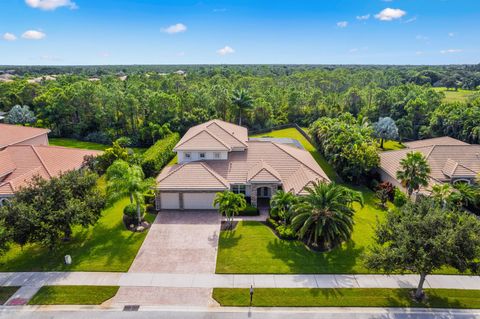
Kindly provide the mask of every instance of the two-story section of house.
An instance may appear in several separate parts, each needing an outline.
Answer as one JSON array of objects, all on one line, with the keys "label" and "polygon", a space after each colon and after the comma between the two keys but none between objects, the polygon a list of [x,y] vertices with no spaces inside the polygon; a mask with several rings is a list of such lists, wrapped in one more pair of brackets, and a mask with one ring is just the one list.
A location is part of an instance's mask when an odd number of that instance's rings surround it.
[{"label": "two-story section of house", "polygon": [[243,127],[219,120],[213,120],[190,128],[174,148],[178,158],[178,164],[167,167],[157,176],[156,197],[156,206],[158,210],[214,210],[213,201],[216,193],[228,190],[244,194],[249,202],[254,206],[268,204],[270,198],[278,190],[286,190],[298,195],[305,194],[305,188],[314,182],[323,181],[329,182],[328,177],[309,153],[301,147],[270,139],[248,139],[248,129]]}]

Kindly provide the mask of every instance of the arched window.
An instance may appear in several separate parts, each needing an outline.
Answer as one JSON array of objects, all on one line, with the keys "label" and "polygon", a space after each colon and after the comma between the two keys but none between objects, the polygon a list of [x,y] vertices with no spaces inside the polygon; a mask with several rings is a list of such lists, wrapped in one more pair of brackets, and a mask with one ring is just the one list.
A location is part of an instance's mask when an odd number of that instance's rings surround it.
[{"label": "arched window", "polygon": [[464,183],[469,185],[471,184],[471,180],[467,179],[457,179],[453,181],[453,184],[459,184]]}]

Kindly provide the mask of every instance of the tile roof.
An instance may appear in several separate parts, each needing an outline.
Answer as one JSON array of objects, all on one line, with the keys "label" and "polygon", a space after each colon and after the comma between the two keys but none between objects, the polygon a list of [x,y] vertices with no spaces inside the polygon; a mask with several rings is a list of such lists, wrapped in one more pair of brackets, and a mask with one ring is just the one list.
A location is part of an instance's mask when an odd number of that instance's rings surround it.
[{"label": "tile roof", "polygon": [[445,136],[444,137],[440,137],[421,140],[414,141],[410,142],[404,142],[403,144],[408,148],[415,148],[428,146],[441,145],[470,145],[467,143],[451,137]]},{"label": "tile roof", "polygon": [[13,171],[0,180],[0,195],[11,195],[21,187],[27,185],[36,174],[47,179],[58,175],[62,172],[80,168],[86,155],[97,155],[101,153],[100,151],[77,149],[54,146],[38,145],[12,145],[0,151],[0,172],[5,167],[11,167],[12,162],[15,167]]},{"label": "tile roof", "polygon": [[472,178],[480,173],[480,145],[460,144],[454,145],[438,145],[404,149],[395,151],[384,152],[380,153],[380,166],[382,170],[391,176],[396,179],[396,173],[400,168],[400,162],[408,153],[417,151],[421,153],[426,157],[431,169],[430,178],[438,182],[444,182],[448,181],[453,177],[457,178],[464,177]]},{"label": "tile roof", "polygon": [[235,148],[243,148],[247,147],[248,135],[248,130],[243,127],[219,120],[212,120],[205,123],[190,128],[187,132],[177,144],[174,149],[175,151],[182,150],[231,150]]},{"label": "tile roof", "polygon": [[[284,189],[288,191],[301,192],[304,186],[313,181],[320,180],[329,181],[328,177],[313,158],[309,152],[289,145],[285,145],[267,141],[248,141],[246,151],[230,152],[227,160],[213,160],[183,164],[165,168],[157,179],[159,189],[208,189],[212,187],[211,183],[215,182],[215,186],[220,185],[204,172],[206,168],[224,180],[226,184],[246,184],[248,180],[253,178],[255,182],[261,182],[261,178],[266,178],[267,182],[277,178],[284,184]],[[167,182],[165,176],[171,176]],[[198,167],[201,162],[203,168]]]},{"label": "tile roof", "polygon": [[0,149],[12,145],[17,144],[36,137],[47,134],[51,131],[47,129],[36,128],[5,124],[0,124]]}]

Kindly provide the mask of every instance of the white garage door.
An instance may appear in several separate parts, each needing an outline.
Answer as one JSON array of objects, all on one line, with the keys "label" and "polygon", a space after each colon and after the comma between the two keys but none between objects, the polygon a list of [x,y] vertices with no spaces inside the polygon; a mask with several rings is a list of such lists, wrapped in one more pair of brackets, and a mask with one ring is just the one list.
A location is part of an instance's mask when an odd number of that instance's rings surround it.
[{"label": "white garage door", "polygon": [[183,196],[184,209],[214,209],[213,205],[213,201],[216,193],[184,193]]},{"label": "white garage door", "polygon": [[179,193],[160,193],[161,207],[161,209],[180,209]]}]

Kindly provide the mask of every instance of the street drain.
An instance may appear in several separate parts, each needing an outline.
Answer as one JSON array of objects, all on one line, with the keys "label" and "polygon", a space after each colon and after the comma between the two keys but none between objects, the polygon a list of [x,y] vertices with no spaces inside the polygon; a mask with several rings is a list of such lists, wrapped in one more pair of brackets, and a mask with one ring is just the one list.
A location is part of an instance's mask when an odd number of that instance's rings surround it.
[{"label": "street drain", "polygon": [[125,305],[123,309],[123,311],[138,311],[140,306],[138,305]]}]

